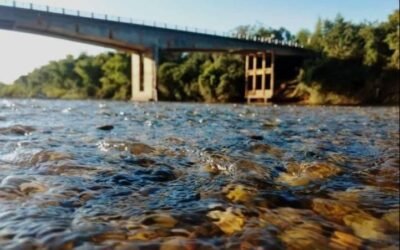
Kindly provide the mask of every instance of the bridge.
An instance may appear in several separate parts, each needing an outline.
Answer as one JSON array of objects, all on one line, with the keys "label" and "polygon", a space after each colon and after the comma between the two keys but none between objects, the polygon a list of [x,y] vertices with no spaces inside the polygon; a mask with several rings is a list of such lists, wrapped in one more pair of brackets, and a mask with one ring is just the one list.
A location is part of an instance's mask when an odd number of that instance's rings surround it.
[{"label": "bridge", "polygon": [[272,97],[275,79],[275,57],[306,56],[310,53],[295,43],[285,42],[263,37],[252,37],[231,33],[220,33],[200,30],[193,28],[174,26],[156,23],[149,23],[128,18],[124,18],[39,5],[0,0],[0,29],[31,33],[107,47],[131,53],[131,65],[132,101],[144,101],[157,100],[157,69],[160,51],[192,51],[238,53],[246,55],[246,87],[245,96],[249,102],[254,99],[262,99],[266,102],[268,98]]}]

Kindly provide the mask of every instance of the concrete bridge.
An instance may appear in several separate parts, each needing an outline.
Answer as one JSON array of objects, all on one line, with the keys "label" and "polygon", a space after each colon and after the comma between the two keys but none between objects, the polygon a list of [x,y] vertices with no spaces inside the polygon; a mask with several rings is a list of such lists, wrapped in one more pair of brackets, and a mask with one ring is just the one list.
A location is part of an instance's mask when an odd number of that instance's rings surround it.
[{"label": "concrete bridge", "polygon": [[247,100],[258,99],[266,100],[272,97],[274,84],[275,60],[276,56],[307,56],[309,52],[294,43],[287,43],[267,38],[257,37],[246,37],[235,34],[221,34],[182,27],[156,23],[151,24],[130,19],[50,7],[17,2],[0,0],[0,29],[31,33],[59,38],[112,48],[132,53],[132,101],[142,101],[157,100],[157,68],[160,50],[175,51],[193,51],[239,53],[246,55],[246,89],[245,93]]}]

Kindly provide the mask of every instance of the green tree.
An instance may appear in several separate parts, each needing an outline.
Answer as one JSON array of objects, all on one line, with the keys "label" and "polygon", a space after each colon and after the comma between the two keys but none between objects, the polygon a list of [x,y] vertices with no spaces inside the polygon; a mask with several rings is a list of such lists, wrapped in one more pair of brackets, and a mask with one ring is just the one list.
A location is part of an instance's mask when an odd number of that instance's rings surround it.
[{"label": "green tree", "polygon": [[300,44],[306,47],[308,47],[310,45],[311,41],[311,32],[309,30],[305,29],[301,29],[296,35],[296,41]]},{"label": "green tree", "polygon": [[361,39],[358,34],[360,29],[358,25],[354,25],[349,22],[345,21],[341,15],[338,15],[333,23],[327,19],[324,23],[324,27],[323,50],[327,55],[328,57],[332,57],[340,59],[346,59],[358,57],[362,54]]},{"label": "green tree", "polygon": [[103,72],[103,77],[100,78],[101,86],[97,96],[101,98],[126,99],[128,99],[131,93],[130,72],[130,60],[129,55],[117,53],[118,54],[110,53],[110,58],[106,62],[101,68]]},{"label": "green tree", "polygon": [[389,47],[392,52],[392,53],[389,60],[388,66],[395,69],[399,70],[400,68],[400,35],[400,11],[396,10],[394,13],[389,16],[389,19],[387,25],[387,34],[385,40]]}]

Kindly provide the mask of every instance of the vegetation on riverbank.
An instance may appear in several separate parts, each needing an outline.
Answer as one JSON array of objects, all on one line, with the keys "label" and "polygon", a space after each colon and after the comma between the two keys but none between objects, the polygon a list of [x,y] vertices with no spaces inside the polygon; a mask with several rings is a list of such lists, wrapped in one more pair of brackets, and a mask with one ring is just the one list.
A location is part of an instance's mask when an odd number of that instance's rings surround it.
[{"label": "vegetation on riverbank", "polygon": [[305,30],[298,32],[297,37],[302,44],[318,53],[319,57],[305,62],[299,75],[299,84],[294,95],[306,95],[309,103],[399,103],[399,72],[400,68],[399,55],[399,10],[389,16],[388,21],[380,23],[367,23],[355,24],[345,20],[339,15],[334,21],[326,20],[319,20],[315,30],[312,34]]},{"label": "vegetation on riverbank", "polygon": [[[242,26],[235,29],[238,33],[298,42],[307,48],[314,51],[316,56],[304,62],[296,79],[285,82],[285,87],[280,88],[281,81],[277,83],[277,101],[297,100],[304,103],[317,104],[325,103],[340,104],[375,103],[386,104],[399,102],[399,11],[397,10],[384,22],[354,24],[339,16],[334,20],[318,20],[314,31],[302,30],[295,36],[284,28],[274,29],[258,26]],[[130,81],[130,59],[128,54],[110,52],[95,56],[81,55],[76,59],[71,56],[56,62],[52,62],[18,79],[11,85],[0,85],[0,96],[11,97],[58,98],[71,99],[129,99],[131,94]],[[158,75],[158,88],[160,100],[181,101],[229,102],[243,102],[244,82],[244,59],[237,55],[201,53],[178,53],[176,54],[162,54]]]}]

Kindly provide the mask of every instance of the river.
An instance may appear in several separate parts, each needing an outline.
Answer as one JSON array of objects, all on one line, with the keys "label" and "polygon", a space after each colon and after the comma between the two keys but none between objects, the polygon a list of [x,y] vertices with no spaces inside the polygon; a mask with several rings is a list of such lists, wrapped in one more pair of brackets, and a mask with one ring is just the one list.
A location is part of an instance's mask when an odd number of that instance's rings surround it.
[{"label": "river", "polygon": [[0,103],[0,249],[276,249],[399,249],[399,107],[278,106],[217,105],[170,103],[143,103],[91,101],[17,100],[2,99]]}]

